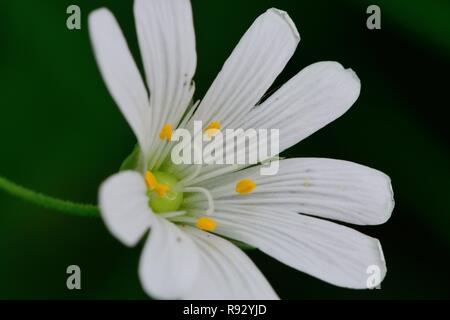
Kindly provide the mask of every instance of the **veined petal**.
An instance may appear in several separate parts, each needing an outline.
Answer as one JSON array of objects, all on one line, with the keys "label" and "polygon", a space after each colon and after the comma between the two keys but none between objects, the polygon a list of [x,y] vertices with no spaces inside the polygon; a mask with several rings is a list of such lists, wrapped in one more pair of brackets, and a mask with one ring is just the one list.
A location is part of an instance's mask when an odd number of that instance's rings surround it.
[{"label": "veined petal", "polygon": [[177,299],[182,298],[190,293],[199,276],[200,258],[199,250],[190,237],[176,226],[164,218],[162,218],[154,214],[150,234],[142,253],[139,268],[139,274],[142,286],[148,294],[156,298],[163,299]]},{"label": "veined petal", "polygon": [[305,68],[260,105],[254,108],[241,122],[242,128],[262,128],[279,129],[280,143],[280,152],[294,145],[339,117],[349,109],[358,98],[361,85],[359,79],[351,69],[344,69],[338,62],[317,62]]},{"label": "veined petal", "polygon": [[[371,225],[384,223],[389,219],[394,207],[393,193],[390,178],[380,171],[351,162],[331,159],[311,158],[293,158],[279,161],[279,170],[277,174],[272,176],[260,174],[260,166],[249,168],[200,183],[199,186],[211,191],[217,212],[229,205],[238,205],[279,207],[287,210],[360,225]],[[251,178],[257,186],[251,193],[244,196],[236,193],[235,187],[238,180]],[[203,205],[204,199],[198,195],[191,195],[185,199],[185,204],[189,206]]]},{"label": "veined petal", "polygon": [[234,121],[242,117],[256,105],[288,62],[295,50],[300,39],[299,34],[293,22],[286,12],[276,9],[270,9],[265,13],[259,16],[242,38],[224,65],[222,69],[199,106],[198,110],[194,115],[194,120],[202,120],[206,125],[213,121],[218,121],[223,127],[227,127]]},{"label": "veined petal", "polygon": [[[290,147],[296,144],[313,133],[336,119],[348,110],[358,97],[360,92],[360,81],[354,72],[350,69],[344,69],[338,62],[319,62],[306,67],[260,105],[256,106],[247,114],[240,117],[233,128],[252,129],[279,129],[279,148],[273,149],[271,137],[259,138],[255,146],[249,147],[245,139],[239,144],[234,144],[234,135],[226,136],[224,144],[227,147],[223,149],[224,157],[230,152],[244,159],[249,159],[250,152],[257,152],[263,148],[268,150],[267,158],[275,156]],[[222,170],[226,165],[206,166],[199,175],[199,179],[218,170]],[[260,157],[259,161],[267,160]],[[236,169],[246,167],[242,165]]]},{"label": "veined petal", "polygon": [[135,171],[124,171],[109,178],[101,185],[99,195],[99,204],[102,218],[110,232],[119,240],[127,246],[134,246],[140,239],[150,226],[152,213],[148,205],[148,198],[146,195],[146,186],[143,177]]},{"label": "veined petal", "polygon": [[135,134],[142,150],[146,151],[148,146],[148,135],[147,131],[148,127],[149,107],[148,95],[145,86],[122,33],[114,17],[108,10],[103,8],[95,11],[89,15],[89,31],[96,59],[101,73],[110,93]]},{"label": "veined petal", "polygon": [[[204,127],[214,122],[220,123],[222,129],[231,128],[235,129],[243,127],[242,120],[255,106],[259,102],[281,72],[293,54],[300,40],[299,34],[292,20],[286,12],[273,8],[258,17],[242,38],[224,65],[191,119],[186,125],[188,129],[193,130],[193,121],[202,120]],[[213,171],[223,169],[225,165],[210,165],[203,168],[200,175]],[[177,168],[181,177],[186,176],[190,166],[183,166]]]},{"label": "veined petal", "polygon": [[244,242],[257,248],[276,259],[291,267],[304,272],[334,285],[350,288],[359,289],[371,288],[378,285],[383,280],[386,273],[386,267],[382,250],[379,241],[354,230],[331,222],[269,207],[264,210],[255,210],[250,206],[239,206],[226,209],[214,215],[219,227],[214,231],[224,236]]},{"label": "veined petal", "polygon": [[194,286],[185,298],[186,299],[212,300],[215,299],[278,299],[278,297],[263,275],[249,258],[238,248],[230,242],[214,235],[191,227],[185,227],[184,230],[191,235],[200,250],[202,266],[200,274]]},{"label": "veined petal", "polygon": [[[150,93],[150,98],[152,109],[152,131],[149,136],[152,140],[150,153],[155,158],[164,144],[159,140],[159,133],[164,124],[169,124],[176,128],[192,98],[194,91],[192,80],[196,67],[196,60],[195,37],[190,0],[135,0],[134,7],[134,12],[140,49],[144,64],[147,81]],[[158,160],[153,159],[153,164]]]}]

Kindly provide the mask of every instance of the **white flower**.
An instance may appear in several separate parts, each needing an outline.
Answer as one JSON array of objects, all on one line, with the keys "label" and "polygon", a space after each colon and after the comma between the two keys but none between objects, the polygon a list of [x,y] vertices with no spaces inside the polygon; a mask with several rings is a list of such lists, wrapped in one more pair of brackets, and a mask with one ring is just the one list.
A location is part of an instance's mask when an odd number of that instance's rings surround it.
[{"label": "white flower", "polygon": [[318,62],[304,69],[262,103],[255,107],[292,56],[300,39],[296,27],[285,12],[272,8],[258,18],[242,38],[198,107],[189,109],[194,91],[192,79],[196,68],[195,39],[190,2],[186,0],[135,0],[134,12],[140,49],[145,71],[146,87],[115,19],[107,9],[99,9],[89,16],[90,32],[100,70],[110,92],[137,137],[140,148],[138,170],[121,172],[111,177],[101,185],[99,200],[103,220],[111,233],[125,245],[134,246],[150,230],[142,254],[139,269],[140,280],[146,293],[157,298],[208,299],[274,299],[278,296],[250,259],[234,244],[224,238],[236,240],[255,247],[289,266],[335,285],[351,288],[367,288],[368,267],[377,266],[382,280],[387,271],[379,241],[347,227],[312,216],[361,225],[383,224],[390,216],[394,205],[389,177],[379,171],[357,164],[340,160],[309,158],[281,160],[279,173],[274,176],[260,176],[258,166],[243,169],[232,166],[173,166],[169,156],[172,144],[168,142],[173,129],[190,126],[195,119],[219,128],[280,128],[280,152],[302,140],[346,112],[359,96],[360,82],[355,73],[335,62]]}]

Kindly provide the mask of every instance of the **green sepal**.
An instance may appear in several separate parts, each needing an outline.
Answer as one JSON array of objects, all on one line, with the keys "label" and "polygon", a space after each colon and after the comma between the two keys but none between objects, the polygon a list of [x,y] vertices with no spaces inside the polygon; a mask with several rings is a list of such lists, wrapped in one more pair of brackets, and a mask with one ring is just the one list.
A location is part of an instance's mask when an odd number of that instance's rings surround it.
[{"label": "green sepal", "polygon": [[131,170],[138,171],[141,165],[140,156],[140,149],[138,145],[136,145],[131,153],[123,162],[120,167],[119,171]]}]

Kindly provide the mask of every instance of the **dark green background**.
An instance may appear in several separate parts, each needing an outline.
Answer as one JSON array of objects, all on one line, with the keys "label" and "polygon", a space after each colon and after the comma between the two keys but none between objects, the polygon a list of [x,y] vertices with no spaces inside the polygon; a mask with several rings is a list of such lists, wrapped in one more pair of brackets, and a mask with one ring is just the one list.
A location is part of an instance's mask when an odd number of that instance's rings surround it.
[{"label": "dark green background", "polygon": [[[272,6],[288,11],[300,31],[302,39],[298,50],[274,86],[278,86],[304,67],[319,60],[335,60],[356,71],[362,82],[361,96],[352,109],[341,118],[286,153],[290,156],[318,156],[351,160],[382,170],[391,176],[395,193],[396,207],[392,217],[385,225],[357,229],[381,239],[389,271],[380,291],[355,291],[334,287],[289,268],[257,252],[249,253],[283,298],[450,298],[450,166],[448,116],[450,37],[450,1],[376,1],[382,11],[382,29],[371,31],[366,28],[366,8],[372,1],[335,1],[193,0],[193,7],[197,38],[198,68],[195,78],[198,90],[195,97],[201,98],[237,42],[256,17]],[[118,17],[136,58],[139,57],[132,13],[132,1],[116,0],[21,0],[1,0],[0,8],[0,174],[28,187],[66,199],[95,203],[98,187],[104,178],[115,172],[135,143],[133,135],[109,95],[101,79],[90,47],[86,22],[88,13],[101,6],[108,6]],[[140,248],[128,249],[115,240],[104,227],[100,219],[69,216],[23,203],[0,192],[0,298],[146,298],[136,277]],[[82,8],[83,22],[81,31],[69,31],[66,27],[66,7],[75,3]],[[82,268],[82,291],[66,290],[66,266],[76,264]]]}]

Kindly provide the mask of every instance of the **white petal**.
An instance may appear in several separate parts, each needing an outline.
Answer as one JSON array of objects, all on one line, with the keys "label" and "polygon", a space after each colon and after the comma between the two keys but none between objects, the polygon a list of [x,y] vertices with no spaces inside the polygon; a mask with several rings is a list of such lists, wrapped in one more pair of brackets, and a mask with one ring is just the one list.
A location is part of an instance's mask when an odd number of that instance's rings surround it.
[{"label": "white petal", "polygon": [[[271,176],[264,176],[260,174],[260,167],[253,167],[198,184],[210,191],[214,199],[216,210],[219,211],[228,205],[241,204],[257,206],[276,206],[291,211],[362,225],[382,224],[389,219],[394,207],[393,191],[389,177],[380,171],[351,162],[339,160],[315,158],[299,158],[295,159],[280,160],[278,174]],[[243,178],[251,178],[257,185],[252,193],[245,195],[240,195],[235,192],[236,183]],[[204,200],[200,195],[194,195],[186,198],[185,203],[191,206]]]},{"label": "white petal", "polygon": [[[249,152],[257,152],[263,147],[269,151],[268,158],[272,157],[292,146],[339,117],[351,107],[358,97],[360,92],[360,81],[354,72],[350,69],[345,69],[337,62],[320,62],[310,65],[304,69],[261,104],[252,109],[248,114],[239,116],[239,121],[235,122],[233,128],[252,129],[279,129],[279,148],[273,149],[270,134],[265,141],[260,137],[255,147],[251,149],[246,142],[235,146],[233,142],[235,138],[231,135],[225,139],[226,149],[222,152],[226,155],[230,152],[237,152],[237,156],[243,155],[244,159],[249,159]],[[206,166],[202,171],[199,178],[224,167],[224,165],[217,165],[213,166]],[[264,161],[265,157],[259,157],[258,161]],[[187,175],[184,171],[181,175]]]},{"label": "white petal", "polygon": [[360,91],[360,81],[354,72],[350,69],[344,69],[338,62],[318,62],[305,68],[259,106],[255,107],[241,122],[242,128],[267,128],[280,130],[280,152],[297,143],[339,117],[349,109],[358,98]]},{"label": "white petal", "polygon": [[134,246],[148,229],[150,225],[152,213],[148,205],[148,198],[146,195],[146,186],[143,177],[135,171],[126,171],[117,174],[109,178],[101,185],[99,195],[99,203],[102,218],[110,232],[119,240],[127,246]]},{"label": "white petal", "polygon": [[238,248],[227,240],[191,227],[185,227],[185,230],[192,236],[199,248],[202,258],[202,266],[200,275],[195,285],[185,298],[186,299],[206,300],[219,299],[279,299],[265,278],[250,259]]},{"label": "white petal", "polygon": [[383,280],[386,273],[386,266],[379,241],[347,227],[323,220],[272,208],[255,211],[251,206],[245,207],[241,206],[230,210],[225,210],[215,216],[218,226],[215,232],[220,234],[246,243],[256,247],[267,254],[291,267],[304,272],[334,285],[350,288],[363,289],[378,285]]},{"label": "white petal", "polygon": [[259,16],[242,38],[225,64],[201,103],[193,119],[204,120],[205,127],[210,121],[219,121],[223,127],[227,127],[234,121],[248,113],[259,101],[285,66],[297,47],[300,37],[294,24],[286,12],[275,9],[270,9],[265,13]]},{"label": "white petal", "polygon": [[152,132],[150,136],[153,140],[150,154],[160,154],[154,151],[158,148],[162,148],[163,144],[159,139],[159,133],[164,124],[170,123],[175,129],[192,99],[194,91],[192,80],[196,67],[196,60],[195,37],[190,0],[136,0],[134,4],[134,11],[140,49],[144,64],[147,81],[149,87],[152,110]]},{"label": "white petal", "polygon": [[139,274],[142,286],[147,293],[153,297],[161,299],[176,299],[181,298],[190,292],[199,275],[200,257],[198,249],[190,237],[176,226],[165,219],[155,215],[153,221],[149,237],[142,253],[139,268]]},{"label": "white petal", "polygon": [[89,19],[89,27],[90,35],[94,50],[96,59],[102,75],[110,93],[128,122],[137,138],[142,150],[146,151],[147,145],[147,126],[149,114],[149,108],[148,95],[146,91],[145,86],[130,52],[121,30],[112,14],[106,9],[99,9],[90,14]]},{"label": "white petal", "polygon": [[[213,121],[218,121],[222,128],[236,128],[244,127],[242,120],[262,98],[292,56],[300,40],[299,34],[292,20],[286,12],[273,8],[258,17],[242,38],[225,64],[196,111],[192,118],[186,125],[189,130],[193,130],[193,121],[200,119],[205,127]],[[203,168],[201,174],[221,169],[223,165],[215,166],[211,165]],[[186,177],[189,166],[176,167],[180,177]]]}]

